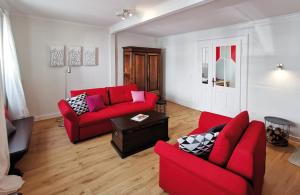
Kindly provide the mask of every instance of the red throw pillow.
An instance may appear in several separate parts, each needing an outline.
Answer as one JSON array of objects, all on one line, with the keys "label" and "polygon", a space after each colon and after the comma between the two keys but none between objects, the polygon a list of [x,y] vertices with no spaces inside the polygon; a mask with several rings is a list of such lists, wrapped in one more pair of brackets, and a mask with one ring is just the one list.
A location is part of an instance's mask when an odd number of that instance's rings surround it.
[{"label": "red throw pillow", "polygon": [[101,96],[102,95],[93,95],[91,96],[87,96],[86,100],[87,102],[88,107],[90,112],[95,112],[100,110],[106,107],[105,106],[105,105]]},{"label": "red throw pillow", "polygon": [[221,166],[225,165],[228,161],[234,149],[243,133],[248,126],[249,124],[249,116],[247,111],[243,111],[245,112],[242,112],[229,122],[223,129],[220,133],[216,140],[212,150],[209,156],[209,161]]}]

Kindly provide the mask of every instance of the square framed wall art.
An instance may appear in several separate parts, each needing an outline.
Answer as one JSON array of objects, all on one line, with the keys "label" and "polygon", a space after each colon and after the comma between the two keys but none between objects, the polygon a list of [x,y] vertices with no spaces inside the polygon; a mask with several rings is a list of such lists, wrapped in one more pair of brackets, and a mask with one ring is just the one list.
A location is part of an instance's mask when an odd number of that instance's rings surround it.
[{"label": "square framed wall art", "polygon": [[97,47],[83,47],[83,65],[90,66],[94,66],[98,65],[99,62],[98,61],[99,52],[97,51],[99,51]]},{"label": "square framed wall art", "polygon": [[82,64],[82,47],[80,46],[70,46],[72,47],[68,47],[67,55],[68,57],[68,65],[71,66],[81,66]]},{"label": "square framed wall art", "polygon": [[65,46],[50,46],[49,49],[49,61],[50,67],[58,67],[65,66]]}]

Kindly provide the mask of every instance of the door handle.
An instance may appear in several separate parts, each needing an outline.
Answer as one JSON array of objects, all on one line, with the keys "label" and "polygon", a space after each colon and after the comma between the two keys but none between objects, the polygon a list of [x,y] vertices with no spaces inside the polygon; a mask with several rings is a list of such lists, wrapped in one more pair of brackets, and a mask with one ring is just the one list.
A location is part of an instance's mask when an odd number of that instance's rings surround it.
[{"label": "door handle", "polygon": [[212,86],[214,87],[216,80],[215,82],[215,78],[212,78]]}]

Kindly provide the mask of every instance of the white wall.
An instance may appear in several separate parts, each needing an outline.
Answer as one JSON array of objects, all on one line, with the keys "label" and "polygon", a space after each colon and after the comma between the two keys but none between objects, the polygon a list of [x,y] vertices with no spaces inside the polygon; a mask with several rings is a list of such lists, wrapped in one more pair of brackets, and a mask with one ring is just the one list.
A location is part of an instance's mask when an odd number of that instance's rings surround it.
[{"label": "white wall", "polygon": [[30,112],[39,119],[54,116],[58,113],[57,103],[60,99],[64,98],[65,74],[66,67],[54,68],[49,68],[48,47],[52,45],[83,46],[94,46],[99,47],[99,66],[86,67],[86,66],[72,68],[72,73],[68,75],[69,89],[78,89],[98,87],[104,87],[109,85],[109,35],[108,30],[93,26],[51,20],[12,15],[11,18],[12,26],[16,44],[18,56],[21,68],[21,74],[27,101]]},{"label": "white wall", "polygon": [[[199,40],[232,37],[236,36],[249,35],[249,53],[248,76],[248,92],[247,108],[252,118],[262,120],[265,115],[272,115],[282,117],[295,122],[297,126],[292,128],[292,135],[300,138],[300,119],[299,115],[300,105],[300,65],[299,63],[300,49],[299,45],[300,41],[300,14],[289,15],[250,23],[215,29],[194,32],[164,37],[160,39],[158,45],[165,49],[165,79],[166,97],[168,99],[193,108],[197,107],[197,101],[199,97],[200,72],[200,68],[197,64],[196,43]],[[276,71],[275,66],[279,63],[285,63],[285,71]]]},{"label": "white wall", "polygon": [[121,32],[117,34],[117,36],[118,60],[118,71],[118,85],[122,85],[123,83],[123,49],[122,47],[130,46],[147,47],[156,47],[157,42],[157,38],[149,36],[142,35],[133,33],[125,32]]},{"label": "white wall", "polygon": [[[72,68],[72,73],[67,75],[68,81],[68,90],[110,86],[115,84],[114,50],[115,46],[115,36],[109,34],[108,29],[104,29],[99,27],[41,18],[37,18],[12,15],[11,18],[12,26],[16,44],[18,56],[21,68],[21,74],[28,106],[31,114],[38,119],[42,119],[57,116],[59,113],[57,106],[57,102],[64,97],[65,75],[66,67],[52,68],[49,67],[48,47],[52,45],[81,46],[94,46],[99,47],[99,66],[84,66]],[[156,47],[157,38],[126,32],[121,32],[116,36],[117,42],[118,61],[117,73],[119,85],[123,84],[123,51],[122,47],[127,46]]]}]

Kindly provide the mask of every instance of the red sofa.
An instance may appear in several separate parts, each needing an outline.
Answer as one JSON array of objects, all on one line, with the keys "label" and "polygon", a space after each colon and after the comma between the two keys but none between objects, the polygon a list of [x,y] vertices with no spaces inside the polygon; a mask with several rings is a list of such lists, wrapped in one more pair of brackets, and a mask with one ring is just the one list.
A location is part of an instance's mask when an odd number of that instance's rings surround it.
[{"label": "red sofa", "polygon": [[262,191],[263,181],[265,170],[266,146],[265,127],[263,123],[258,121],[249,122],[248,112],[244,112],[233,119],[223,116],[207,112],[203,112],[199,120],[199,127],[189,134],[196,134],[205,132],[211,127],[222,124],[227,124],[217,138],[208,159],[204,159],[185,152],[179,149],[177,144],[173,145],[160,141],[156,144],[154,150],[160,157],[160,163],[159,184],[162,189],[172,195],[186,195],[184,194],[195,195],[205,194],[214,195],[260,195]]},{"label": "red sofa", "polygon": [[154,93],[145,92],[145,103],[132,103],[131,91],[137,90],[137,86],[134,84],[130,84],[132,85],[101,88],[87,89],[81,90],[77,90],[71,91],[71,97],[75,96],[85,92],[88,95],[94,95],[99,94],[101,95],[106,106],[107,107],[97,112],[88,112],[78,116],[76,114],[65,100],[59,100],[58,105],[59,109],[64,119],[64,124],[70,141],[74,143],[99,135],[112,131],[112,126],[110,120],[112,118],[124,115],[146,111],[154,109],[156,102],[158,99],[157,95],[153,94]]}]

